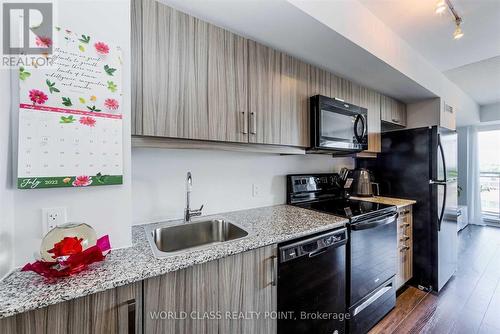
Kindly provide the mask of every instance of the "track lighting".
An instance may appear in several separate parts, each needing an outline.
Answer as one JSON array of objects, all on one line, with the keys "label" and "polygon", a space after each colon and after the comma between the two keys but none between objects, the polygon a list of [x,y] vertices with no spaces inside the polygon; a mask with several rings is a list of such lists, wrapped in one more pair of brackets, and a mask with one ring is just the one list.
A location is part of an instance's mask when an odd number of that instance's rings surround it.
[{"label": "track lighting", "polygon": [[456,22],[456,26],[455,30],[453,34],[454,39],[458,39],[462,38],[464,34],[460,26],[460,24],[461,22],[457,20]]},{"label": "track lighting", "polygon": [[465,35],[464,34],[461,28],[462,19],[458,14],[456,10],[451,2],[451,0],[439,0],[436,5],[435,13],[442,15],[448,8],[454,19],[455,23],[455,29],[453,34],[453,38],[457,40],[463,37]]},{"label": "track lighting", "polygon": [[443,14],[447,8],[447,6],[444,0],[440,0],[436,5],[436,11],[435,9],[436,14]]}]

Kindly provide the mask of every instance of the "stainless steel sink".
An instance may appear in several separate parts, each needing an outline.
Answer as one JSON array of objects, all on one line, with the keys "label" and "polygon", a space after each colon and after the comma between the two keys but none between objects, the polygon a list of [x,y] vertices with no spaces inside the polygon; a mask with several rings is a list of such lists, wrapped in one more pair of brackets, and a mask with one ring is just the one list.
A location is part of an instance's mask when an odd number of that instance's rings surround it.
[{"label": "stainless steel sink", "polygon": [[185,251],[204,248],[210,245],[223,243],[228,241],[240,239],[245,237],[249,234],[244,229],[234,224],[221,219],[209,220],[162,227],[152,228],[146,228],[146,233],[154,254],[157,257],[164,257],[181,253]]}]

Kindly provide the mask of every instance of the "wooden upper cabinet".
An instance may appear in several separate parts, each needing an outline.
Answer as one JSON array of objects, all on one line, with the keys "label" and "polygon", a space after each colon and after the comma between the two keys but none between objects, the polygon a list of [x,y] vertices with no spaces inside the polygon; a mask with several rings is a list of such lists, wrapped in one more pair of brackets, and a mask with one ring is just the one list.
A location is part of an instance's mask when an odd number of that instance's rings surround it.
[{"label": "wooden upper cabinet", "polygon": [[321,95],[331,97],[332,91],[331,92],[332,84],[332,75],[328,72],[319,68],[311,66],[309,71],[308,90],[308,95],[309,97],[317,95]]},{"label": "wooden upper cabinet", "polygon": [[309,145],[309,105],[308,82],[310,65],[300,61],[286,54],[282,54],[281,58],[282,62],[281,67],[281,109],[281,121],[280,144],[286,145],[308,147]]},{"label": "wooden upper cabinet", "polygon": [[250,118],[249,122],[250,134],[249,141],[253,143],[285,145],[306,147],[309,145],[308,124],[308,82],[310,66],[292,57],[253,41],[249,41],[249,108]]},{"label": "wooden upper cabinet", "polygon": [[281,52],[272,49],[253,41],[249,41],[249,112],[250,114],[249,127],[250,136],[249,141],[253,143],[276,144],[280,144],[281,128],[281,114],[280,116],[281,90],[280,86],[281,80]]},{"label": "wooden upper cabinet", "polygon": [[[309,148],[309,97],[319,94],[340,99],[359,106],[363,101],[375,105],[378,95],[363,96],[365,90],[357,84],[305,63],[293,57],[173,9],[155,0],[132,0],[132,65],[133,69],[132,100],[132,135],[230,142],[269,144]],[[406,122],[398,108],[397,101],[387,98],[388,122],[394,119],[402,124]],[[377,140],[370,140],[370,151],[379,152]],[[378,125],[369,121],[369,132],[376,134]],[[374,114],[369,120],[379,117]]]},{"label": "wooden upper cabinet", "polygon": [[248,79],[248,40],[213,25],[209,25],[208,80],[208,109],[209,139],[218,141],[239,142],[248,142]]},{"label": "wooden upper cabinet", "polygon": [[392,98],[382,95],[381,100],[381,120],[392,125],[394,125],[402,127],[406,127],[407,122],[407,118],[406,105],[403,103]]},{"label": "wooden upper cabinet", "polygon": [[331,90],[330,97],[337,98],[342,100],[348,103],[359,105],[360,103],[360,86],[346,79],[338,77],[332,74],[331,83]]},{"label": "wooden upper cabinet", "polygon": [[368,125],[368,148],[365,152],[373,153],[377,153],[381,152],[381,95],[378,93],[370,89],[364,87],[360,87],[359,90],[359,105],[362,107],[367,109]]},{"label": "wooden upper cabinet", "polygon": [[[142,1],[142,83],[142,113],[140,121],[135,120],[134,134],[151,136],[243,142],[248,141],[245,118],[247,111],[247,84],[246,80],[248,63],[247,40],[234,34],[173,9],[154,0]],[[136,125],[142,122],[141,127]]]},{"label": "wooden upper cabinet", "polygon": [[143,13],[142,28],[143,52],[142,57],[143,83],[143,117],[142,135],[197,139],[209,139],[207,103],[208,93],[208,24],[191,17],[153,0],[145,0],[142,5]]},{"label": "wooden upper cabinet", "polygon": [[392,123],[392,118],[393,102],[394,100],[389,97],[382,95],[381,98],[381,120],[385,122]]}]

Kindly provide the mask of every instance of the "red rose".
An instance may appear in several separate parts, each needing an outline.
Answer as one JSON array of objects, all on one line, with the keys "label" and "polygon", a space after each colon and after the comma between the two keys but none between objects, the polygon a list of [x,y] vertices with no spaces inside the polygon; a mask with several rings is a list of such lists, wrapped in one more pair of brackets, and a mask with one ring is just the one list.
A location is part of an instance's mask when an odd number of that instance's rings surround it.
[{"label": "red rose", "polygon": [[83,240],[83,238],[71,237],[65,237],[64,239],[54,245],[54,248],[47,251],[54,254],[51,258],[56,258],[62,256],[67,256],[80,253],[83,249],[81,243]]}]

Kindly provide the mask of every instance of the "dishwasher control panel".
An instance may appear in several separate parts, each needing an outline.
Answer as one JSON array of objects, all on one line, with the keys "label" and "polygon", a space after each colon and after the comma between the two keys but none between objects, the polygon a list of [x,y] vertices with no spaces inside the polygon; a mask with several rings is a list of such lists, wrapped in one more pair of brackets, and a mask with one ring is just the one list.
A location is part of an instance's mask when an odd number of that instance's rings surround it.
[{"label": "dishwasher control panel", "polygon": [[337,247],[346,244],[347,240],[347,230],[345,228],[333,231],[288,244],[279,247],[280,259],[281,263],[285,262],[304,256],[313,257],[322,254],[332,247]]}]

